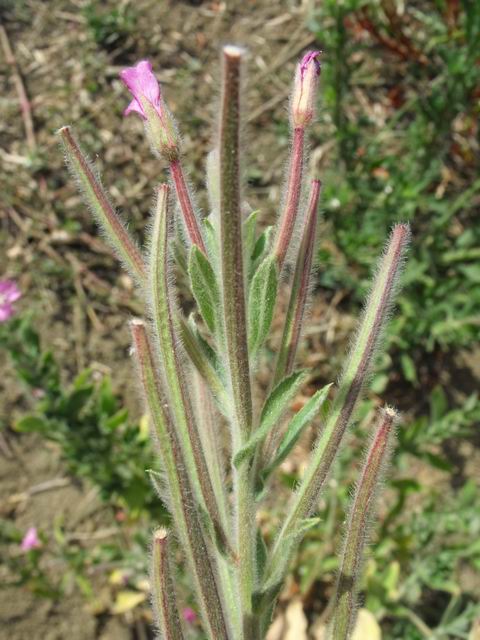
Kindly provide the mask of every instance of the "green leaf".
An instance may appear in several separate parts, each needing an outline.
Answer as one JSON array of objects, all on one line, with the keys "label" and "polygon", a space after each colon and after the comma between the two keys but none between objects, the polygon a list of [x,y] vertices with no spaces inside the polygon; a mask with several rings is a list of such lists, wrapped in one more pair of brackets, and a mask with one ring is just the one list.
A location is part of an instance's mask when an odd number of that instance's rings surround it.
[{"label": "green leaf", "polygon": [[25,433],[30,432],[36,432],[43,433],[48,430],[48,422],[44,419],[37,416],[26,416],[15,423],[15,430],[21,432]]},{"label": "green leaf", "polygon": [[243,243],[247,268],[247,273],[249,270],[256,241],[256,231],[257,221],[259,210],[250,213],[246,219],[243,224]]},{"label": "green leaf", "polygon": [[316,417],[327,397],[332,383],[330,383],[319,390],[312,396],[301,410],[297,412],[290,422],[283,437],[274,459],[262,473],[264,479],[278,466],[282,463],[292,450],[306,426]]},{"label": "green leaf", "polygon": [[277,425],[295,397],[300,387],[306,379],[307,373],[304,369],[293,373],[282,381],[271,393],[266,401],[261,414],[260,424],[248,441],[234,456],[234,464],[237,468],[241,463],[254,454],[259,444],[263,442],[272,428]]},{"label": "green leaf", "polygon": [[202,316],[209,330],[214,334],[217,324],[217,320],[216,315],[220,307],[220,295],[215,274],[207,258],[195,244],[191,250],[189,258],[189,273],[192,291]]},{"label": "green leaf", "polygon": [[256,354],[268,335],[273,316],[277,293],[278,279],[276,257],[270,256],[263,261],[254,276],[250,286],[248,306],[249,347],[252,357]]},{"label": "green leaf", "polygon": [[202,221],[204,233],[204,237],[207,250],[210,257],[211,264],[214,266],[219,263],[219,256],[218,241],[216,232],[214,227],[210,219],[211,215],[209,218],[204,218]]}]

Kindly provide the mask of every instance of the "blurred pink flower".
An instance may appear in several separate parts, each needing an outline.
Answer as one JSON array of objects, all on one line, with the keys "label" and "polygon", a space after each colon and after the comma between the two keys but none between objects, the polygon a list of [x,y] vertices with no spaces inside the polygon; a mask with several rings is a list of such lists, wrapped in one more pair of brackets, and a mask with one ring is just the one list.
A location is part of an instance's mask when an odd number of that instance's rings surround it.
[{"label": "blurred pink flower", "polygon": [[0,322],[5,322],[14,314],[14,310],[12,303],[19,299],[22,295],[14,280],[0,280]]},{"label": "blurred pink flower", "polygon": [[20,546],[22,551],[28,551],[37,548],[41,547],[41,542],[38,536],[36,527],[30,527],[23,538]]},{"label": "blurred pink flower", "polygon": [[138,113],[143,119],[148,118],[142,105],[142,99],[148,101],[161,117],[161,94],[159,84],[153,72],[151,63],[147,60],[142,60],[133,67],[126,68],[120,72],[120,78],[133,96],[133,99],[124,112],[124,116],[134,112]]},{"label": "blurred pink flower", "polygon": [[193,624],[197,621],[197,616],[194,610],[189,607],[187,607],[183,609],[182,614],[184,620],[189,624]]}]

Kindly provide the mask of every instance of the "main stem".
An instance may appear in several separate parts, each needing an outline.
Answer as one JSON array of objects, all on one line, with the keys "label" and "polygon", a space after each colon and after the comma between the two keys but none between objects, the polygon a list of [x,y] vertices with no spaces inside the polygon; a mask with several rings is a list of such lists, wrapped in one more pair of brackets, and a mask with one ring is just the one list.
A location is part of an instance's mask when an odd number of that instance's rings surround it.
[{"label": "main stem", "polygon": [[[242,51],[236,47],[228,46],[223,49],[223,77],[219,144],[220,156],[220,233],[222,276],[222,291],[224,312],[226,356],[233,399],[232,424],[233,453],[246,443],[252,427],[252,404],[246,321],[240,184],[240,143],[239,138],[240,116],[240,82]],[[242,612],[244,638],[250,640],[255,639],[252,605],[252,594],[254,586],[254,547],[255,533],[253,483],[249,465],[242,465],[239,471],[234,470],[234,487],[236,514],[237,551],[239,556],[238,579]]]}]

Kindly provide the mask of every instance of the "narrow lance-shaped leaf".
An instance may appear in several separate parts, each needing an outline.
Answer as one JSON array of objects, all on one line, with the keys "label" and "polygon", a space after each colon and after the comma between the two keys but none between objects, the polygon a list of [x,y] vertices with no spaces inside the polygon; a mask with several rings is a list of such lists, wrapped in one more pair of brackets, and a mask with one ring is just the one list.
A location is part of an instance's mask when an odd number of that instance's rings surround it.
[{"label": "narrow lance-shaped leaf", "polygon": [[269,251],[273,232],[273,226],[267,226],[257,239],[254,245],[253,250],[249,264],[248,277],[248,282],[251,282],[260,265],[262,264]]},{"label": "narrow lance-shaped leaf", "polygon": [[315,245],[317,221],[318,217],[317,213],[321,182],[315,179],[312,183],[306,218],[306,224],[297,259],[285,321],[273,380],[273,385],[290,373],[293,369],[301,333],[309,289],[312,269],[312,263]]},{"label": "narrow lance-shaped leaf", "polygon": [[184,636],[176,602],[176,598],[169,555],[170,555],[169,535],[165,529],[159,529],[154,533],[153,540],[153,562],[152,573],[153,595],[153,606],[157,623],[161,636],[165,640],[184,640]]},{"label": "narrow lance-shaped leaf", "polygon": [[217,329],[221,329],[221,319],[220,315],[221,307],[220,294],[216,277],[208,258],[196,246],[192,246],[190,253],[188,269],[192,292],[198,305],[201,314],[211,333],[215,335]]},{"label": "narrow lance-shaped leaf", "polygon": [[235,454],[234,463],[237,467],[249,458],[253,456],[259,446],[265,439],[273,427],[277,425],[297,394],[300,387],[304,382],[308,373],[304,371],[299,371],[294,373],[283,381],[275,388],[267,399],[263,408],[259,426],[253,433],[245,445]]},{"label": "narrow lance-shaped leaf", "polygon": [[68,166],[76,180],[80,190],[86,201],[95,219],[105,234],[108,241],[129,272],[139,283],[143,284],[145,277],[145,267],[143,258],[137,246],[111,204],[108,196],[91,164],[82,152],[69,126],[65,126],[58,131],[62,141],[66,156]]},{"label": "narrow lance-shaped leaf", "polygon": [[400,224],[393,229],[387,249],[379,264],[377,272],[351,353],[341,377],[338,391],[332,404],[332,408],[317,442],[310,462],[299,489],[295,495],[281,530],[274,546],[266,573],[267,577],[266,582],[270,585],[281,581],[286,573],[289,563],[298,540],[294,535],[299,521],[308,516],[315,506],[352,416],[371,368],[392,303],[410,233],[408,225]]},{"label": "narrow lance-shaped leaf", "polygon": [[244,258],[245,264],[245,270],[247,274],[249,273],[253,251],[256,241],[256,232],[258,215],[259,211],[252,211],[243,223]]},{"label": "narrow lance-shaped leaf", "polygon": [[277,267],[277,262],[274,256],[268,256],[260,266],[253,277],[250,287],[248,307],[249,311],[248,321],[249,331],[249,349],[252,360],[263,344],[269,332],[273,316],[276,301],[278,280]]},{"label": "narrow lance-shaped leaf", "polygon": [[207,547],[195,502],[190,480],[186,471],[186,463],[165,398],[156,374],[153,358],[144,323],[135,319],[131,324],[134,347],[148,408],[158,440],[160,453],[167,478],[172,511],[176,527],[195,585],[205,627],[211,637],[220,638],[226,640],[230,637],[224,615],[211,558]]},{"label": "narrow lance-shaped leaf", "polygon": [[304,430],[318,414],[327,398],[330,389],[332,385],[328,384],[314,394],[306,403],[302,409],[297,412],[288,425],[273,459],[262,472],[263,479],[266,479],[272,472],[276,468],[285,460],[294,447]]},{"label": "narrow lance-shaped leaf", "polygon": [[176,314],[177,326],[180,339],[186,352],[193,364],[208,384],[220,410],[227,418],[230,414],[230,400],[227,394],[224,381],[219,373],[217,358],[215,353],[208,343],[202,339],[195,326],[192,327],[180,314]]},{"label": "narrow lance-shaped leaf", "polygon": [[357,607],[357,598],[364,551],[367,540],[369,525],[372,518],[375,506],[375,501],[389,457],[394,426],[399,417],[391,407],[380,411],[377,427],[365,460],[361,475],[356,488],[346,525],[344,545],[342,550],[333,608],[333,617],[330,629],[330,640],[348,640],[351,636],[356,617]]},{"label": "narrow lance-shaped leaf", "polygon": [[152,231],[152,241],[150,257],[150,284],[152,312],[161,358],[164,368],[169,400],[175,422],[179,431],[180,438],[192,484],[198,495],[199,500],[203,500],[216,532],[230,552],[234,555],[225,532],[222,527],[219,509],[216,501],[193,413],[190,398],[187,392],[183,367],[179,351],[179,346],[175,331],[174,319],[176,315],[171,288],[171,280],[169,276],[169,229],[170,225],[168,201],[168,185],[162,185],[159,190],[158,199]]}]

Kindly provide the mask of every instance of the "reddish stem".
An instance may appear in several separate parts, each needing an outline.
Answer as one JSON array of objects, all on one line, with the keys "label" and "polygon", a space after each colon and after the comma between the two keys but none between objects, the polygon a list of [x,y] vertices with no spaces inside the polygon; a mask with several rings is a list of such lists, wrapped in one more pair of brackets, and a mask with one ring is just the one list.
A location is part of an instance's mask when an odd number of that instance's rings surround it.
[{"label": "reddish stem", "polygon": [[198,246],[203,253],[206,254],[206,250],[195,213],[194,212],[188,188],[180,161],[177,158],[170,163],[171,174],[174,184],[177,196],[187,229],[191,241],[194,245]]},{"label": "reddish stem", "polygon": [[288,184],[284,208],[281,216],[280,225],[276,241],[275,253],[277,257],[280,269],[283,265],[291,240],[298,211],[302,184],[304,156],[304,150],[305,132],[304,128],[295,128],[293,134],[293,139],[292,150],[289,169]]}]

